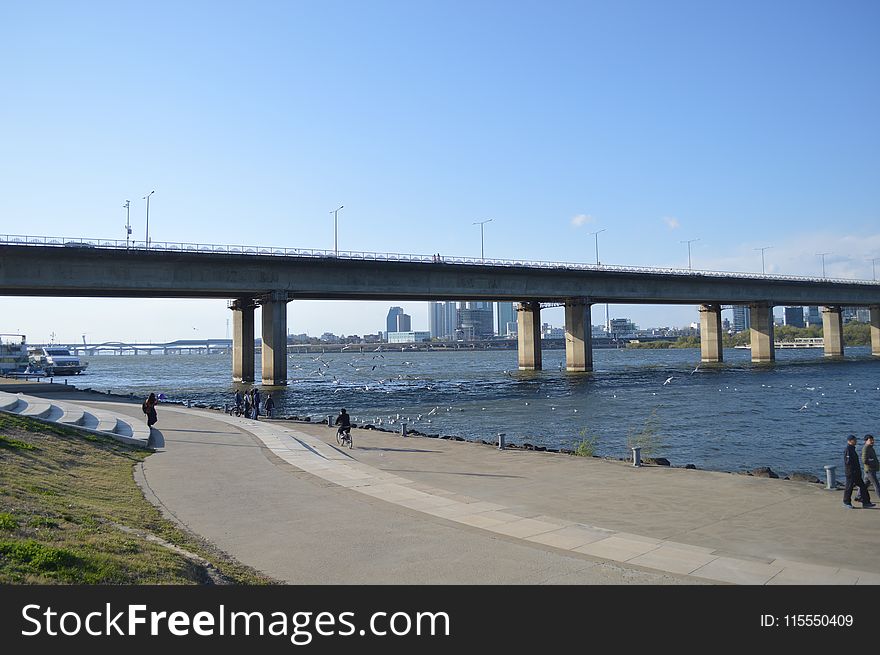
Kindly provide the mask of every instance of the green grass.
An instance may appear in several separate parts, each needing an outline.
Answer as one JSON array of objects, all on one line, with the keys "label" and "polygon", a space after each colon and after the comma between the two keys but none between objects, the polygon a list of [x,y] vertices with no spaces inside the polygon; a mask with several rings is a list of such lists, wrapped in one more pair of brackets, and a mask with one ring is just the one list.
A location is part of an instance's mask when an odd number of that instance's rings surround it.
[{"label": "green grass", "polygon": [[584,457],[590,457],[594,456],[600,439],[599,435],[594,434],[590,435],[586,427],[579,432],[580,441],[574,443],[573,455]]},{"label": "green grass", "polygon": [[0,448],[10,449],[33,450],[34,446],[26,442],[8,437],[4,435],[0,435]]},{"label": "green grass", "polygon": [[198,584],[211,580],[204,564],[145,537],[151,534],[184,549],[211,563],[227,581],[234,583],[261,584],[274,582],[222,553],[213,546],[166,520],[143,496],[133,477],[133,467],[149,456],[151,452],[65,427],[43,423],[22,417],[0,414],[0,525],[0,583],[35,584]]}]

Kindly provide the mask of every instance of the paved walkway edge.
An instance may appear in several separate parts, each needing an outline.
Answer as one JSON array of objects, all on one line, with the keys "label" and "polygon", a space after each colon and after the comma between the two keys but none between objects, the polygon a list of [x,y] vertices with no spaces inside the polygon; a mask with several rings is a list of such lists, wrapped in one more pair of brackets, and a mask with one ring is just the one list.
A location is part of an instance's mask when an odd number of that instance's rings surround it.
[{"label": "paved walkway edge", "polygon": [[195,413],[233,425],[251,434],[274,454],[292,466],[331,483],[371,497],[431,516],[500,535],[591,557],[721,583],[758,585],[771,584],[839,585],[880,584],[880,575],[870,572],[778,559],[768,563],[722,555],[714,549],[607,529],[548,516],[523,517],[501,505],[416,483],[401,476],[385,472],[353,459],[345,451],[290,427],[193,409],[168,408],[164,411]]}]

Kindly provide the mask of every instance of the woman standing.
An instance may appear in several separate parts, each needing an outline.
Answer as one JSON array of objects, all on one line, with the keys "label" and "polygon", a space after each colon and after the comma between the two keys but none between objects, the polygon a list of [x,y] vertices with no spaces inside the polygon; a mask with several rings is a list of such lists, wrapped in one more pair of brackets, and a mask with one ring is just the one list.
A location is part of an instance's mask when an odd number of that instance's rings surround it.
[{"label": "woman standing", "polygon": [[156,406],[158,402],[155,393],[151,393],[147,399],[143,402],[142,409],[147,416],[147,423],[148,427],[152,427],[157,421],[157,415]]}]

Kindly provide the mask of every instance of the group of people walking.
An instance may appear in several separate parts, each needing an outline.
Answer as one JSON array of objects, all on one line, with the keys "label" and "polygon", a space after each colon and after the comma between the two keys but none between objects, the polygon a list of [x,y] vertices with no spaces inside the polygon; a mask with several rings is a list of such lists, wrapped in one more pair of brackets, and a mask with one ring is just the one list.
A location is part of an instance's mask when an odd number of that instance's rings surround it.
[{"label": "group of people walking", "polygon": [[[878,484],[878,472],[880,465],[874,447],[874,437],[869,434],[864,437],[861,464],[856,450],[857,436],[849,435],[847,439],[847,446],[844,453],[845,474],[846,478],[843,502],[843,508],[853,509],[852,500],[852,493],[854,488],[858,488],[858,493],[855,500],[862,503],[862,507],[869,508],[876,505],[871,502],[866,483],[870,481],[873,485],[876,493],[880,493],[880,484]],[[864,470],[867,480],[862,477],[862,466]]]},{"label": "group of people walking", "polygon": [[[261,413],[261,407],[263,403],[262,396],[258,388],[253,388],[242,393],[239,389],[235,393],[235,415],[242,416],[257,420]],[[271,394],[267,394],[264,408],[266,417],[271,418],[274,407],[274,401]]]}]

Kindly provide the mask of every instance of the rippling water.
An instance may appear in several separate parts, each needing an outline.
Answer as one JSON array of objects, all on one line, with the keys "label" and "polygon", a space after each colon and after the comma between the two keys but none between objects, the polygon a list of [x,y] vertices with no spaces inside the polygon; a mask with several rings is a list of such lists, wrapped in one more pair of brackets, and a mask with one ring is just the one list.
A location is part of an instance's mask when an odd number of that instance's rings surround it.
[{"label": "rippling water", "polygon": [[[770,465],[776,472],[809,471],[824,479],[824,464],[837,464],[840,472],[846,434],[879,433],[877,404],[880,399],[880,360],[871,357],[869,348],[849,348],[843,361],[826,360],[821,350],[779,350],[774,366],[751,364],[749,350],[726,350],[724,365],[699,365],[699,350],[594,350],[594,373],[574,376],[563,372],[564,350],[544,351],[544,372],[517,372],[516,352],[410,352],[299,354],[289,356],[290,386],[272,391],[278,415],[299,415],[322,421],[345,406],[358,423],[378,423],[397,429],[401,420],[420,432],[490,440],[503,431],[509,441],[569,449],[586,434],[598,435],[597,454],[627,457],[627,437],[653,422],[659,446],[655,455],[667,457],[674,465],[695,464],[698,468],[735,471]],[[118,393],[164,393],[169,400],[188,400],[218,405],[230,402],[236,386],[231,381],[231,357],[220,355],[92,356],[87,374],[69,379],[79,387]]]}]

